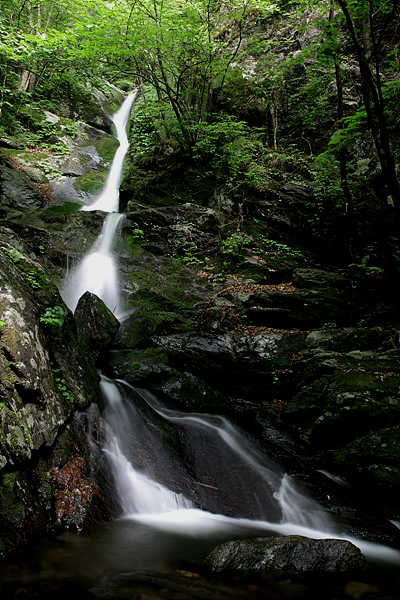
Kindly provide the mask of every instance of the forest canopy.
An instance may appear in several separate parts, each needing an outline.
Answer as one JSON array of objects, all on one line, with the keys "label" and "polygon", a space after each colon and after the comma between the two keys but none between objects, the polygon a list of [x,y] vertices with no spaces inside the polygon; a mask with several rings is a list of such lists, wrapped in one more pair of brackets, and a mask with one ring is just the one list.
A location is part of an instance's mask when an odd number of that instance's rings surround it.
[{"label": "forest canopy", "polygon": [[[324,0],[290,2],[190,0],[118,0],[114,2],[75,0],[32,2],[24,0],[1,0],[0,33],[0,135],[34,144],[22,116],[23,108],[35,103],[57,113],[63,98],[71,102],[92,87],[105,91],[110,83],[127,92],[136,86],[142,91],[132,113],[132,132],[136,143],[135,168],[141,170],[153,162],[175,159],[195,160],[231,186],[246,185],[260,191],[271,188],[271,181],[286,179],[288,171],[313,181],[317,196],[328,199],[326,209],[354,211],[354,204],[365,191],[392,207],[394,218],[400,219],[400,191],[397,171],[399,159],[399,55],[398,34],[400,13],[399,0]],[[362,135],[371,141],[366,170],[366,155],[357,154],[357,140]]]}]

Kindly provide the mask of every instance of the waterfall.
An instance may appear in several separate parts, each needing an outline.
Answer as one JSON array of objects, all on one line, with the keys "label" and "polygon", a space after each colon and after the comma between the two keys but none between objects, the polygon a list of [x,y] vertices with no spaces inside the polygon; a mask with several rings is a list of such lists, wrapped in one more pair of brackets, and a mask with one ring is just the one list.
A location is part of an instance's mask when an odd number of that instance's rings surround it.
[{"label": "waterfall", "polygon": [[81,296],[87,291],[96,294],[119,319],[122,315],[116,263],[112,251],[112,247],[119,225],[124,217],[118,213],[119,205],[119,192],[125,155],[129,147],[129,142],[126,131],[127,123],[132,105],[138,92],[134,90],[125,100],[118,111],[111,117],[116,129],[117,138],[120,143],[113,160],[105,186],[99,198],[92,205],[82,207],[82,210],[88,211],[101,210],[109,213],[104,222],[102,232],[88,253],[78,265],[65,278],[60,288],[60,292],[67,306],[74,311]]},{"label": "waterfall", "polygon": [[117,230],[124,216],[118,213],[110,213],[104,221],[102,232],[87,255],[81,261],[65,278],[60,288],[60,292],[64,301],[73,312],[80,298],[87,290],[98,296],[117,317],[121,315],[120,298],[117,269],[112,250],[112,244]]},{"label": "waterfall", "polygon": [[192,503],[180,494],[175,493],[149,476],[152,465],[148,464],[140,470],[135,468],[122,452],[121,445],[132,446],[135,436],[141,434],[139,445],[143,442],[143,432],[139,429],[145,427],[145,423],[141,422],[133,404],[127,401],[125,402],[117,383],[102,376],[100,389],[107,408],[106,420],[111,426],[111,432],[106,449],[113,467],[115,482],[118,492],[120,501],[125,514],[156,513],[165,512],[193,507]]},{"label": "waterfall", "polygon": [[128,96],[122,104],[119,110],[111,117],[116,129],[116,136],[120,144],[115,154],[105,186],[100,196],[92,205],[82,207],[82,210],[87,211],[100,210],[106,212],[118,212],[119,208],[119,191],[122,175],[124,160],[127,151],[129,147],[129,140],[126,132],[126,128],[131,108],[137,94],[136,89]]},{"label": "waterfall", "polygon": [[[255,448],[236,428],[223,417],[201,414],[190,414],[165,408],[150,392],[134,388],[125,382],[102,377],[101,390],[105,405],[104,416],[110,426],[105,450],[113,466],[115,482],[127,524],[132,521],[150,526],[169,535],[180,535],[196,538],[197,543],[209,539],[220,540],[240,538],[248,536],[299,535],[315,539],[333,538],[351,541],[369,558],[400,565],[400,552],[384,545],[366,541],[335,531],[334,523],[319,504],[299,490],[291,477],[280,471],[279,467],[267,458]],[[174,492],[151,476],[153,468],[153,458],[148,456],[148,449],[158,445],[158,441],[151,433],[151,429],[159,429],[148,412],[138,418],[139,410],[135,402],[144,400],[144,405],[165,421],[184,428],[185,434],[181,442],[190,445],[192,428],[203,436],[205,431],[209,431],[220,440],[223,454],[233,451],[238,461],[243,461],[244,468],[240,470],[243,478],[248,477],[247,469],[253,469],[257,474],[250,477],[262,499],[268,498],[275,503],[280,519],[273,521],[262,518],[233,517],[200,509],[182,493]],[[211,446],[208,461],[215,461],[214,446]],[[233,494],[235,483],[229,482],[228,495]],[[170,457],[170,462],[176,462],[179,449]],[[128,458],[122,448],[134,454]],[[220,465],[222,477],[226,465]],[[217,480],[216,485],[222,487],[224,482]],[[208,462],[203,451],[201,460]],[[253,490],[240,490],[250,495]],[[166,473],[164,464],[161,472]],[[240,480],[235,482],[240,488]],[[166,447],[160,449],[166,453]]]},{"label": "waterfall", "polygon": [[[139,523],[175,535],[217,539],[233,539],[247,535],[302,535],[316,539],[333,537],[352,541],[366,554],[399,563],[400,552],[385,547],[337,533],[331,519],[318,503],[301,492],[292,479],[253,445],[225,418],[213,415],[180,412],[167,409],[149,392],[133,388],[125,382],[115,381],[102,377],[101,390],[105,406],[103,417],[109,425],[104,449],[112,465],[117,490],[124,513],[122,521]],[[66,303],[73,311],[81,295],[88,290],[98,295],[119,316],[120,306],[116,267],[112,252],[112,244],[122,216],[117,213],[119,192],[123,161],[128,145],[125,129],[131,106],[137,93],[133,91],[113,118],[120,144],[103,193],[95,203],[83,210],[103,210],[110,213],[105,220],[102,232],[90,252],[64,281],[61,292]],[[211,509],[214,501],[221,508],[220,512]],[[240,511],[245,503],[247,507],[247,515]]]},{"label": "waterfall", "polygon": [[[226,418],[216,415],[189,413],[167,409],[148,391],[136,389],[125,382],[112,380],[102,377],[101,390],[106,409],[104,415],[113,432],[108,442],[107,452],[113,464],[119,496],[126,515],[145,513],[159,514],[185,508],[193,508],[194,504],[181,494],[174,493],[151,477],[161,476],[171,480],[208,477],[205,489],[218,490],[219,501],[224,504],[225,497],[238,497],[238,510],[244,510],[242,504],[248,504],[254,517],[263,518],[274,518],[278,521],[332,531],[332,524],[328,516],[316,502],[302,494],[288,476],[284,474],[276,463],[264,455],[239,432]],[[169,472],[171,463],[177,463],[178,457],[190,452],[191,458],[201,454],[201,471],[192,459]],[[163,438],[174,439],[172,452],[168,454]],[[170,429],[166,434],[152,433],[152,428],[159,432],[165,423],[170,424]],[[162,467],[154,474],[155,461],[162,461]],[[229,470],[233,472],[233,476],[229,477]],[[175,440],[173,431],[178,432]],[[131,456],[125,456],[123,449]],[[133,461],[137,463],[137,467],[132,465]],[[185,432],[181,437],[179,431]]]}]

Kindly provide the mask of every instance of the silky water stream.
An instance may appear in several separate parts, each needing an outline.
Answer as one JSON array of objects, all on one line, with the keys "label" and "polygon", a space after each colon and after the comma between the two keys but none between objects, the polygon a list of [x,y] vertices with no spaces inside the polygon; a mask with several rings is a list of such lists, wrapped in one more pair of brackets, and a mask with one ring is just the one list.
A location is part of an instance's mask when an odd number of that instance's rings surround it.
[{"label": "silky water stream", "polygon": [[[56,595],[68,598],[211,598],[332,598],[328,587],[323,592],[312,584],[301,589],[269,583],[265,586],[236,583],[232,586],[201,581],[186,588],[181,579],[172,580],[169,575],[177,565],[203,556],[220,542],[234,539],[295,534],[317,539],[333,537],[352,541],[368,557],[400,566],[400,554],[397,550],[342,534],[320,505],[297,488],[295,482],[272,460],[260,451],[226,418],[214,415],[181,412],[165,408],[149,391],[132,388],[127,382],[102,377],[100,385],[102,417],[107,424],[103,450],[108,456],[123,513],[121,517],[88,536],[65,534],[44,553],[44,572],[55,578],[65,577],[75,582],[71,587],[58,587]],[[89,253],[63,283],[61,292],[67,305],[73,310],[82,294],[88,289],[98,295],[117,316],[122,315],[118,285],[118,275],[113,249],[113,241],[122,216],[118,214],[118,194],[124,157],[129,145],[125,130],[131,106],[136,96],[133,92],[114,116],[120,147],[116,154],[105,189],[97,201],[83,210],[102,210],[108,213],[100,236]],[[351,598],[343,593],[340,598]]]}]

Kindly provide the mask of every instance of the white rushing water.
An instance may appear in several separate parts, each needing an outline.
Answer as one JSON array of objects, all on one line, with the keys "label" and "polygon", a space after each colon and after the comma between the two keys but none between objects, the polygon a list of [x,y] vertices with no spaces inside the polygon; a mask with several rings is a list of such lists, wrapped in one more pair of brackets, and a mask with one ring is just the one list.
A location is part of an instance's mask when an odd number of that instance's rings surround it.
[{"label": "white rushing water", "polygon": [[88,253],[76,267],[72,269],[61,285],[60,292],[66,305],[74,312],[80,297],[87,291],[95,293],[118,318],[121,314],[120,299],[117,266],[112,250],[112,245],[117,231],[123,219],[123,215],[116,213],[110,213],[104,221],[102,232]]},{"label": "white rushing water", "polygon": [[164,532],[183,535],[199,540],[215,536],[222,536],[232,540],[246,535],[262,536],[275,535],[299,535],[315,539],[340,539],[349,541],[356,545],[367,558],[400,565],[400,552],[384,545],[363,540],[335,531],[333,522],[319,504],[299,491],[294,481],[287,474],[271,473],[258,459],[258,451],[238,432],[234,426],[221,417],[217,417],[219,425],[212,415],[189,414],[164,408],[148,391],[135,390],[157,413],[167,420],[186,426],[193,425],[213,430],[223,443],[233,450],[251,466],[256,466],[259,476],[259,487],[266,483],[276,488],[274,498],[281,511],[281,518],[278,523],[259,519],[235,518],[198,509],[184,496],[170,490],[147,474],[145,465],[136,470],[121,451],[119,439],[115,434],[114,429],[119,429],[120,436],[124,436],[123,430],[128,434],[131,444],[135,438],[137,423],[134,428],[130,427],[129,402],[125,407],[119,386],[131,387],[125,382],[115,382],[103,377],[100,387],[106,404],[112,408],[114,427],[106,451],[113,466],[117,489],[126,519],[142,523]]},{"label": "white rushing water", "polygon": [[[367,556],[400,564],[400,553],[388,547],[364,541],[335,532],[331,519],[318,503],[300,491],[293,480],[263,459],[260,452],[225,419],[214,415],[190,414],[166,409],[147,391],[135,390],[158,418],[184,430],[187,441],[193,433],[203,440],[204,449],[208,449],[211,440],[219,440],[212,445],[221,448],[220,455],[226,454],[234,462],[240,463],[239,476],[235,473],[230,479],[225,493],[228,498],[235,486],[242,493],[240,467],[244,476],[249,472],[256,489],[248,489],[247,493],[259,506],[261,514],[264,502],[273,507],[272,513],[280,515],[277,523],[261,518],[235,518],[198,509],[185,495],[171,490],[154,475],[152,461],[156,452],[165,453],[162,464],[169,470],[168,461],[176,463],[177,459],[168,457],[159,439],[152,437],[152,430],[158,427],[144,416],[139,417],[132,402],[124,402],[120,389],[122,384],[102,377],[101,389],[106,407],[105,416],[109,424],[107,444],[105,450],[113,467],[116,485],[125,519],[134,520],[160,530],[198,538],[210,535],[227,535],[226,539],[243,536],[245,532],[256,535],[302,535],[312,538],[334,538],[351,540]],[[129,145],[125,130],[131,106],[136,95],[133,91],[113,117],[120,143],[104,191],[94,204],[81,210],[102,210],[110,213],[105,220],[102,232],[92,249],[66,279],[60,291],[67,305],[74,311],[80,296],[86,291],[96,293],[117,316],[121,315],[117,269],[112,250],[113,242],[122,218],[118,213],[119,190],[124,158]],[[175,483],[186,464],[178,466],[174,464],[171,469]],[[139,453],[141,463],[134,466],[133,461]],[[217,486],[201,484],[206,488],[218,490]],[[211,452],[211,463],[216,461]]]},{"label": "white rushing water", "polygon": [[115,154],[105,186],[99,198],[91,206],[84,206],[81,210],[90,211],[99,210],[110,213],[104,221],[102,232],[90,250],[77,267],[73,268],[64,281],[60,289],[61,294],[65,303],[74,312],[80,297],[87,291],[95,293],[118,318],[122,317],[118,279],[117,267],[112,248],[116,233],[123,218],[118,212],[119,208],[119,190],[125,156],[129,146],[126,128],[131,108],[138,92],[133,91],[125,100],[117,112],[112,117],[120,144]]},{"label": "white rushing water", "polygon": [[125,156],[129,146],[129,141],[127,136],[126,129],[132,105],[137,95],[137,91],[133,91],[125,100],[118,111],[111,117],[116,129],[116,136],[120,144],[115,154],[105,186],[99,198],[91,205],[82,207],[82,210],[87,211],[99,210],[107,212],[118,212],[119,208],[119,193]]},{"label": "white rushing water", "polygon": [[[299,491],[290,477],[280,471],[278,466],[270,461],[268,465],[263,464],[261,453],[224,417],[213,415],[181,412],[164,408],[152,394],[146,390],[137,390],[125,382],[111,380],[103,376],[100,386],[105,405],[110,409],[105,414],[111,426],[112,434],[108,441],[107,453],[112,461],[120,499],[126,515],[139,514],[159,514],[184,509],[194,509],[193,503],[179,494],[173,492],[158,482],[151,478],[152,458],[145,460],[141,459],[141,468],[136,470],[122,452],[121,445],[134,446],[141,449],[144,444],[141,429],[145,427],[152,427],[151,416],[138,417],[131,398],[124,396],[121,392],[121,388],[131,390],[142,398],[155,414],[185,430],[186,445],[190,442],[190,436],[197,436],[204,439],[205,434],[215,438],[217,442],[211,453],[221,446],[223,455],[231,450],[234,461],[243,465],[246,470],[254,473],[253,480],[261,496],[268,495],[277,506],[282,522],[290,522],[301,526],[332,530],[331,520],[319,504]],[[207,451],[203,450],[203,461],[207,461]],[[155,442],[151,437],[149,444],[154,447]],[[236,481],[236,488],[240,488],[241,481]],[[222,487],[224,482],[217,481],[218,487]],[[239,494],[247,492],[240,489]]]}]

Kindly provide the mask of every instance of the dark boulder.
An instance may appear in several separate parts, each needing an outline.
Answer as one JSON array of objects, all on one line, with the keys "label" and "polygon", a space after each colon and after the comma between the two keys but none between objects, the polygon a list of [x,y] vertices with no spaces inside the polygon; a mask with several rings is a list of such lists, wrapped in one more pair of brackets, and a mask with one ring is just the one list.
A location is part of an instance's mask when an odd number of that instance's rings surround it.
[{"label": "dark boulder", "polygon": [[51,516],[52,526],[55,530],[62,529],[77,531],[88,531],[94,526],[117,517],[121,511],[116,495],[111,467],[106,454],[102,450],[101,443],[104,439],[106,425],[99,413],[97,405],[93,404],[83,412],[77,412],[71,420],[68,426],[57,439],[49,459],[45,460],[41,459],[36,470],[38,474],[46,472],[47,486],[51,490],[52,500],[48,507]]},{"label": "dark boulder", "polygon": [[[373,431],[341,448],[334,453],[332,460],[335,470],[339,470],[347,479],[350,484],[360,488],[379,508],[381,513],[393,519],[400,520],[400,512],[397,500],[400,492],[400,430],[398,424],[397,426]],[[399,398],[391,397],[388,402],[400,403]]]},{"label": "dark boulder", "polygon": [[49,339],[52,357],[59,368],[63,378],[71,394],[69,401],[74,403],[76,407],[81,409],[87,407],[96,397],[98,390],[99,375],[90,359],[86,354],[85,348],[79,344],[79,339],[75,321],[71,312],[67,307],[64,308],[65,315],[62,327],[54,325],[50,327],[50,335]]},{"label": "dark boulder", "polygon": [[320,448],[329,449],[336,449],[377,428],[392,427],[398,424],[400,413],[400,406],[398,396],[398,388],[400,381],[398,367],[399,351],[383,351],[356,350],[346,353],[320,352],[304,357],[303,368],[297,392],[284,409],[283,416],[286,423],[290,423],[302,438]]},{"label": "dark boulder", "polygon": [[106,458],[96,441],[93,430],[99,431],[104,427],[99,416],[90,418],[91,443],[86,440],[84,428],[72,413],[74,409],[87,407],[97,394],[99,376],[79,342],[73,315],[65,306],[53,282],[48,278],[49,274],[10,230],[1,227],[0,238],[0,511],[0,555],[8,555],[35,540],[61,528],[80,530],[116,516],[120,508],[112,494],[111,476]]},{"label": "dark boulder", "polygon": [[60,434],[49,452],[38,454],[22,468],[11,471],[0,471],[0,556],[6,556],[22,550],[28,544],[45,536],[65,530],[87,532],[97,525],[120,515],[120,507],[115,494],[110,466],[106,455],[101,449],[99,442],[106,426],[100,416],[96,405],[92,405],[85,411],[74,415]]},{"label": "dark boulder", "polygon": [[286,333],[280,334],[261,333],[254,336],[227,334],[210,336],[190,334],[178,334],[153,338],[153,345],[164,350],[168,357],[170,364],[181,371],[187,371],[203,378],[206,384],[228,395],[233,395],[253,399],[255,392],[260,402],[267,396],[278,368],[282,368],[289,365],[293,356],[303,348],[305,334],[298,332]]},{"label": "dark boulder", "polygon": [[346,276],[337,272],[329,272],[321,269],[309,268],[299,268],[294,270],[293,275],[293,285],[294,285],[300,288],[334,288],[343,289],[351,286],[351,280]]},{"label": "dark boulder", "polygon": [[39,450],[43,445],[48,447],[53,444],[59,429],[67,420],[72,410],[72,406],[58,390],[53,375],[48,342],[46,338],[45,328],[40,321],[41,307],[32,285],[46,284],[43,274],[24,254],[21,246],[21,251],[9,245],[0,236],[0,393],[2,401],[0,405],[1,426],[0,431],[0,469],[8,465],[14,465],[23,460],[30,459],[33,451]]},{"label": "dark boulder", "polygon": [[367,568],[367,562],[359,549],[348,541],[333,539],[316,540],[298,536],[288,536],[285,537],[257,538],[253,540],[230,541],[216,547],[205,560],[205,564],[214,571],[287,571],[291,573],[308,572],[323,572],[332,573],[361,570]]},{"label": "dark boulder", "polygon": [[99,297],[88,291],[81,296],[74,313],[79,342],[85,346],[87,355],[93,364],[95,364],[100,354],[109,344],[119,329],[120,324],[118,320]]},{"label": "dark boulder", "polygon": [[44,206],[43,199],[25,176],[9,166],[6,162],[0,161],[0,198],[2,206],[14,209],[37,208]]}]

